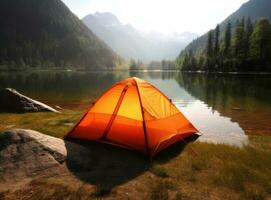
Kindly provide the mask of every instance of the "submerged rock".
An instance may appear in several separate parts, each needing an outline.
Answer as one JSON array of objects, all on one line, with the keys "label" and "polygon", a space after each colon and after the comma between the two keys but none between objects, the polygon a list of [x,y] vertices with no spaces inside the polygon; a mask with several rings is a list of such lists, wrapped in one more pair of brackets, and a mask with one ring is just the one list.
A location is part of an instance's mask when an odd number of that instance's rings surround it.
[{"label": "submerged rock", "polygon": [[14,89],[8,88],[6,88],[0,91],[0,112],[13,112],[17,113],[34,112],[58,112],[58,111],[51,107],[45,104],[30,98],[21,94]]}]

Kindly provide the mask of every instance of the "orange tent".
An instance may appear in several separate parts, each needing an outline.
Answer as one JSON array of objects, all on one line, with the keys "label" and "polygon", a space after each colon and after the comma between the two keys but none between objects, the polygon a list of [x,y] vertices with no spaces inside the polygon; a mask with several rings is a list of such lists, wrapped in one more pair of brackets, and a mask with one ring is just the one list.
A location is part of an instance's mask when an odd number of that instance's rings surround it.
[{"label": "orange tent", "polygon": [[136,77],[132,77],[122,81],[114,85],[100,97],[86,113],[74,128],[68,133],[67,138],[75,138],[89,140],[93,140],[112,144],[134,150],[138,150],[151,156],[153,156],[165,148],[178,141],[183,140],[183,138],[196,134],[198,131],[163,93],[149,83]]}]

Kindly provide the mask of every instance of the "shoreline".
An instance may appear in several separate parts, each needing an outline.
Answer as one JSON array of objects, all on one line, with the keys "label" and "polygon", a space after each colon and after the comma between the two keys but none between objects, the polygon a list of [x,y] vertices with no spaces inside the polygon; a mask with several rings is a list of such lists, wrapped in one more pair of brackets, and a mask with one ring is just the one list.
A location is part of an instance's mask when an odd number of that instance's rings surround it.
[{"label": "shoreline", "polygon": [[9,73],[13,72],[17,73],[40,72],[79,72],[94,73],[117,72],[128,72],[126,71],[135,72],[175,72],[187,74],[221,74],[242,75],[271,75],[271,72],[253,72],[249,71],[245,72],[240,72],[236,71],[226,72],[216,71],[218,72],[198,71],[189,71],[173,70],[153,69],[141,69],[137,70],[121,69],[100,69],[96,70],[72,69],[61,69],[56,68],[52,69],[14,69],[10,70],[0,69],[0,73],[4,72],[5,73]]}]

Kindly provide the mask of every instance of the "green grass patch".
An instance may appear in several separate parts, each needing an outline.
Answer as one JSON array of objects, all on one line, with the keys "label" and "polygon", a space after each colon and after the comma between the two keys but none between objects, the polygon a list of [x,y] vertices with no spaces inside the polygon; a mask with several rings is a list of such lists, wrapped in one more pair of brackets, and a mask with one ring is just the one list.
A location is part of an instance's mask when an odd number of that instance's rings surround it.
[{"label": "green grass patch", "polygon": [[[240,194],[243,199],[263,199],[267,197],[271,194],[271,186],[270,182],[271,178],[271,150],[270,146],[271,142],[271,137],[266,136],[250,137],[251,144],[242,148],[228,146],[226,145],[216,145],[204,143],[196,143],[192,145],[199,153],[200,158],[196,158],[190,161],[191,169],[190,173],[193,173],[200,178],[201,170],[203,170],[202,174],[208,177],[206,184],[208,184],[212,187],[225,187],[234,191]],[[262,145],[266,148],[261,148]]]},{"label": "green grass patch", "polygon": [[216,185],[224,186],[236,191],[241,192],[247,199],[251,194],[255,193],[255,196],[266,196],[271,190],[271,186],[270,182],[271,178],[271,173],[270,169],[271,163],[271,155],[270,150],[263,151],[259,149],[255,149],[254,147],[247,146],[242,149],[228,148],[226,149],[230,156],[221,155],[222,158],[219,166],[219,170],[216,171],[212,177],[215,184]]},{"label": "green grass patch", "polygon": [[0,113],[0,121],[2,122],[0,125],[0,132],[2,132],[12,128],[18,128],[31,129],[53,136],[61,138],[66,135],[66,134],[81,117],[84,113],[81,111],[75,111],[65,110],[60,113],[54,113],[48,112],[32,113],[16,114],[4,113]]},{"label": "green grass patch", "polygon": [[158,165],[154,165],[150,170],[150,172],[159,177],[164,178],[169,177],[167,170],[165,167]]}]

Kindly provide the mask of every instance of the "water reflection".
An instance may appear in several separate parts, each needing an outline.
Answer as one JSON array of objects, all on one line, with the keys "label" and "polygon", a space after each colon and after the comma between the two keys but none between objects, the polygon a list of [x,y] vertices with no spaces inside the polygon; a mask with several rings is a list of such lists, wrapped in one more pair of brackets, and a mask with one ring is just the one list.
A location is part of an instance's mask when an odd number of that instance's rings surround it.
[{"label": "water reflection", "polygon": [[43,72],[12,73],[0,73],[0,88],[9,87],[14,88],[20,92],[29,96],[37,99],[51,105],[59,105],[65,108],[73,108],[71,109],[85,108],[108,88],[114,83],[122,79],[123,76],[127,77],[130,73],[126,72],[126,75],[122,73],[95,73],[87,72],[89,73],[81,72],[61,72],[45,71]]},{"label": "water reflection", "polygon": [[200,139],[206,141],[239,145],[247,142],[247,138],[246,134],[271,134],[271,91],[270,87],[271,79],[270,75],[253,75],[191,74],[185,74],[174,72],[127,72],[129,71],[88,73],[82,72],[49,72],[21,73],[0,73],[0,87],[12,87],[25,94],[52,105],[59,105],[63,107],[76,110],[88,107],[89,103],[94,100],[113,84],[130,76],[136,76],[144,79],[156,86],[170,97],[177,106],[193,123],[204,134]]},{"label": "water reflection", "polygon": [[187,91],[179,85],[176,79],[168,78],[170,79],[150,78],[146,77],[146,79],[154,85],[160,88],[164,92],[171,98],[172,98],[174,103],[185,115],[198,129],[203,135],[198,140],[203,141],[217,143],[222,143],[240,146],[247,143],[247,136],[239,124],[231,121],[231,118],[223,116],[217,111],[202,101],[193,96]]},{"label": "water reflection", "polygon": [[200,138],[201,142],[202,141],[217,143],[222,143],[240,146],[247,143],[247,136],[243,130],[238,123],[232,122],[230,118],[222,116],[219,112],[213,110],[201,101],[197,100],[187,106],[183,106],[183,103],[178,101],[175,103],[180,109],[193,123],[203,134]]},{"label": "water reflection", "polygon": [[209,75],[203,74],[191,74],[187,75],[178,75],[181,77],[176,79],[180,84],[180,86],[184,88],[192,95],[196,98],[206,103],[212,109],[218,111],[222,115],[231,118],[231,121],[237,122],[244,131],[248,134],[260,134],[271,135],[271,86],[270,88],[271,79],[271,75],[242,75],[234,74],[236,75],[210,74]]}]

